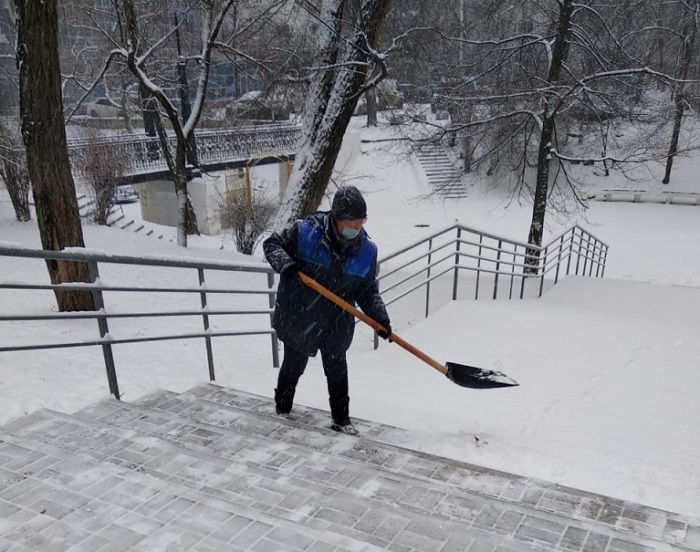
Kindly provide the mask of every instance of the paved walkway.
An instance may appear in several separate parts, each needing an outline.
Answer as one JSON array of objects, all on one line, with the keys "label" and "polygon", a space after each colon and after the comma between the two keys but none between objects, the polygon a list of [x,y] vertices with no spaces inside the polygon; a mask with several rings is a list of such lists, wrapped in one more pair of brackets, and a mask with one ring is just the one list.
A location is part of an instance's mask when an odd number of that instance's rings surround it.
[{"label": "paved walkway", "polygon": [[217,551],[308,551],[313,552],[390,550],[398,552],[469,552],[544,551],[623,552],[700,550],[700,520],[411,451],[391,444],[402,430],[358,420],[359,438],[330,432],[327,412],[297,407],[291,421],[274,416],[271,400],[206,383],[183,394],[162,391],[132,404],[107,400],[71,415],[42,410],[0,428],[0,552]]}]

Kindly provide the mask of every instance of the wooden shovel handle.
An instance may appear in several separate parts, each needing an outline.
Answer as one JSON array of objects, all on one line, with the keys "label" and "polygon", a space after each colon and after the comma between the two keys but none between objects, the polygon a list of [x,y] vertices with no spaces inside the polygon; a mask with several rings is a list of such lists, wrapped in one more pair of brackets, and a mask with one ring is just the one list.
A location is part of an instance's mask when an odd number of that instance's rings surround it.
[{"label": "wooden shovel handle", "polygon": [[[364,322],[378,332],[383,332],[387,329],[370,317],[310,277],[299,271],[299,276],[303,282],[323,296]],[[447,376],[447,368],[400,337],[395,333],[391,332],[390,337],[391,341],[397,344],[443,374]]]}]

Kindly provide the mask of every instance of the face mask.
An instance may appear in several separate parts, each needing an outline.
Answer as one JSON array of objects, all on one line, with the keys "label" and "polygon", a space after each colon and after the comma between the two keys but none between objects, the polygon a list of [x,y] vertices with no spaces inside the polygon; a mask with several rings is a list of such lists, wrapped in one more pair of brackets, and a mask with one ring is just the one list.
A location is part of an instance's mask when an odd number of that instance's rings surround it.
[{"label": "face mask", "polygon": [[354,229],[348,226],[345,226],[341,232],[342,237],[347,240],[352,240],[356,238],[360,233],[362,229]]}]

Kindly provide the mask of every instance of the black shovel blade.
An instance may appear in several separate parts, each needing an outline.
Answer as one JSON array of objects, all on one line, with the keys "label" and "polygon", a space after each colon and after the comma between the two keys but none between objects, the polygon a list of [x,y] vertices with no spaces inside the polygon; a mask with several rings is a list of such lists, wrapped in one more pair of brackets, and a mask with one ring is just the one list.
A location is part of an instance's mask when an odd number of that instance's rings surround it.
[{"label": "black shovel blade", "polygon": [[518,386],[519,384],[511,378],[501,372],[481,369],[473,366],[459,364],[451,362],[446,362],[447,372],[446,377],[458,385],[466,388],[481,389],[508,387]]}]

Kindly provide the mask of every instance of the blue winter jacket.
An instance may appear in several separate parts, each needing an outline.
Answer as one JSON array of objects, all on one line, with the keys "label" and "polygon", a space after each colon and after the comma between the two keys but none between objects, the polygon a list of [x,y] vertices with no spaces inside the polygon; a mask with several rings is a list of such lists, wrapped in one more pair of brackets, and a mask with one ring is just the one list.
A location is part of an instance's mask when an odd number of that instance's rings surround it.
[{"label": "blue winter jacket", "polygon": [[281,274],[272,325],[280,339],[290,346],[310,356],[315,356],[322,343],[331,356],[340,356],[348,349],[352,342],[355,324],[354,317],[303,283],[297,275],[290,277],[284,270],[294,262],[300,270],[353,305],[357,304],[368,315],[384,326],[389,326],[389,319],[384,303],[379,294],[377,280],[377,248],[363,229],[359,237],[349,244],[338,238],[337,234],[331,226],[332,222],[329,212],[318,212],[295,222],[291,228],[273,234],[263,242],[263,246],[266,258],[275,271]]}]

